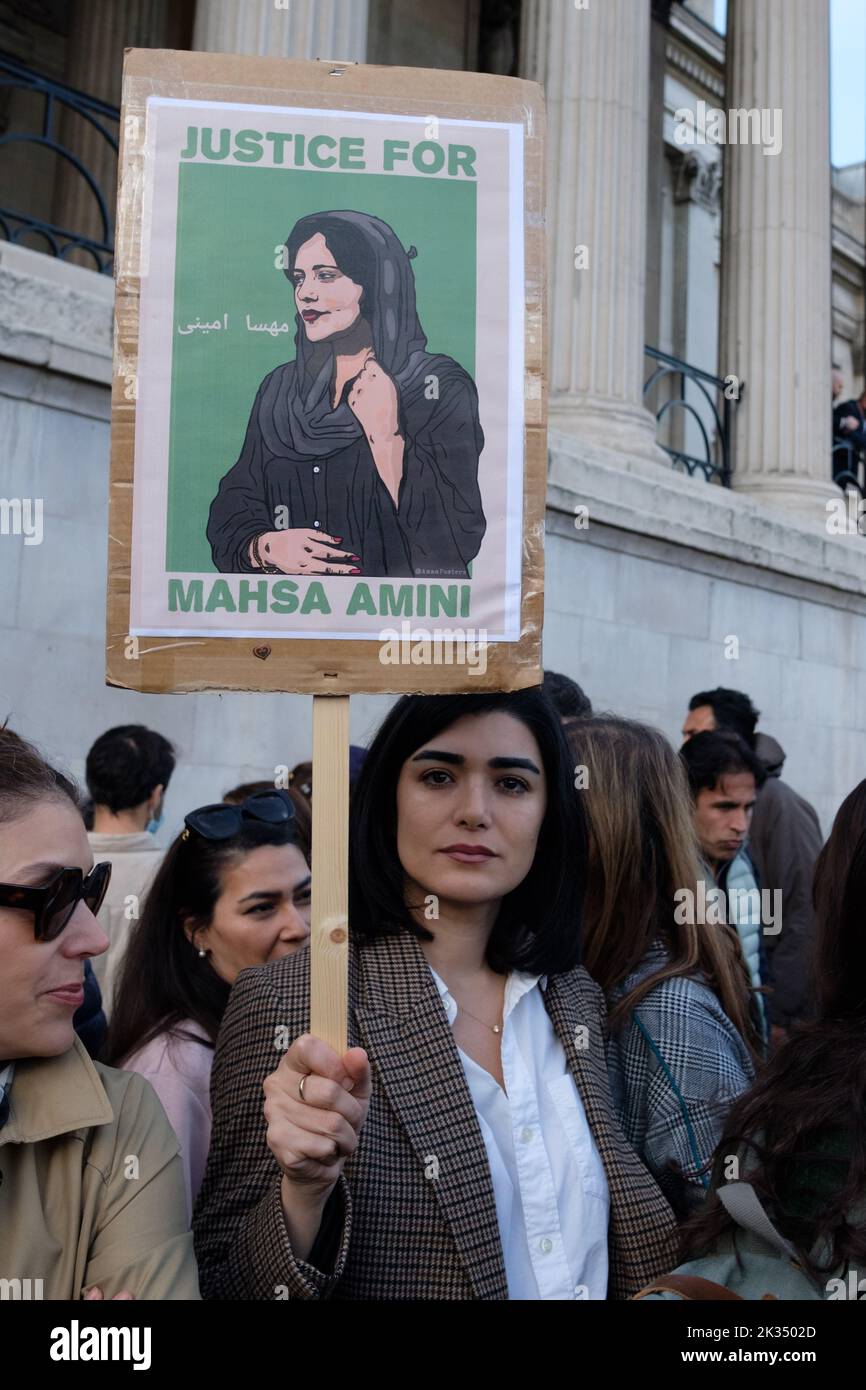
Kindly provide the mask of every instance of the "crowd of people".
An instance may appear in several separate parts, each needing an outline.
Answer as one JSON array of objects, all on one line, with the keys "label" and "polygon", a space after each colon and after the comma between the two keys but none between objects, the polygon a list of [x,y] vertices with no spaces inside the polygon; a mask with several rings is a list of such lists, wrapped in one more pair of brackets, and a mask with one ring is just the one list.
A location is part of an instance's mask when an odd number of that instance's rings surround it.
[{"label": "crowd of people", "polygon": [[366,749],[352,749],[348,1051],[340,1055],[310,1032],[309,963],[313,766],[300,764],[283,785],[247,783],[184,815],[182,830],[163,854],[153,838],[171,791],[176,752],[161,734],[134,724],[106,731],[86,757],[87,795],[9,727],[0,730],[0,957],[5,987],[0,1019],[0,1279],[40,1279],[50,1299],[611,1299],[727,1296],[825,1299],[866,1266],[866,1003],[859,910],[866,883],[866,781],[843,802],[825,845],[815,810],[780,777],[784,756],[745,693],[719,688],[688,699],[679,751],[654,727],[594,710],[575,681],[547,672],[542,686],[513,693],[401,697]]}]

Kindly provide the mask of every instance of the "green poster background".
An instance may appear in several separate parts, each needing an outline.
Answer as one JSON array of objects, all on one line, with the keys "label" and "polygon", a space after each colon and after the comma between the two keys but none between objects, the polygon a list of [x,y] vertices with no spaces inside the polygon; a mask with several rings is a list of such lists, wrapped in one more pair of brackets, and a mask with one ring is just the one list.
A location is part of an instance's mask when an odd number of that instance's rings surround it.
[{"label": "green poster background", "polygon": [[[220,480],[239,456],[256,390],[266,374],[295,355],[293,285],[275,264],[275,247],[284,242],[297,219],[314,211],[349,209],[367,212],[388,222],[407,249],[414,244],[419,254],[413,261],[419,315],[431,352],[449,354],[474,377],[476,297],[476,185],[474,181],[377,174],[308,171],[187,163],[180,165],[174,298],[166,565],[170,572],[215,572],[205,532],[209,508]],[[178,325],[221,320],[228,313],[229,331],[178,335]],[[289,322],[292,332],[276,336],[246,331],[246,314],[253,323]]]}]

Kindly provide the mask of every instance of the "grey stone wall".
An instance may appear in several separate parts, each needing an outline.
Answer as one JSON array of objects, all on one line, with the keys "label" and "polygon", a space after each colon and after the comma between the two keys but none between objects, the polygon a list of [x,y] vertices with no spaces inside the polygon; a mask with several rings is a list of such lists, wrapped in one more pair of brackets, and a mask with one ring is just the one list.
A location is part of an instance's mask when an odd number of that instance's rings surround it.
[{"label": "grey stone wall", "polygon": [[[631,462],[626,470],[612,470],[587,457],[563,437],[554,437],[547,517],[544,662],[578,679],[597,708],[641,718],[660,727],[677,746],[689,696],[718,684],[747,692],[762,713],[759,728],[777,738],[786,752],[785,779],[814,804],[826,835],[842,799],[866,774],[866,537],[811,530],[793,516],[777,515],[726,490]],[[587,527],[575,527],[575,506],[588,508]]]}]

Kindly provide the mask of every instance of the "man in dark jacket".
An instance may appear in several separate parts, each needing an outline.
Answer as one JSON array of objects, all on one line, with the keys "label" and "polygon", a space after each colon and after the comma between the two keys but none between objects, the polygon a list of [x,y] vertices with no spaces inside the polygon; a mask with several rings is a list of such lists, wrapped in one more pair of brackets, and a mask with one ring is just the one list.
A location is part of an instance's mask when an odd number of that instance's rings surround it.
[{"label": "man in dark jacket", "polygon": [[[866,453],[866,387],[857,400],[851,399],[833,407],[834,476],[843,466],[856,474],[858,457]],[[838,446],[841,445],[850,446],[850,452]]]},{"label": "man in dark jacket", "polygon": [[767,1004],[774,1040],[779,1041],[792,1023],[810,1014],[809,962],[814,934],[812,879],[815,860],[823,842],[818,816],[810,804],[780,779],[785,754],[776,740],[765,734],[754,734],[759,714],[746,694],[722,687],[693,695],[682,731],[685,740],[704,730],[731,729],[746,740],[766,769],[767,778],[760,790],[750,828],[749,847],[763,887],[782,890],[782,931],[763,936],[774,988]]}]

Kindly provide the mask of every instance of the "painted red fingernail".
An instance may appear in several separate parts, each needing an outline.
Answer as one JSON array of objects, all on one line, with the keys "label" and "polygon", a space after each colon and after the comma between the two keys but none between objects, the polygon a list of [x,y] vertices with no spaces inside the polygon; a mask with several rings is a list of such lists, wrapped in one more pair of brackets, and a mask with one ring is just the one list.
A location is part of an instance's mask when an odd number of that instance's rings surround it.
[{"label": "painted red fingernail", "polygon": [[362,571],[358,568],[354,568],[349,571],[352,574],[360,574]]},{"label": "painted red fingernail", "polygon": [[339,542],[343,541],[341,536],[337,536],[336,538],[335,536],[335,541],[339,543]]}]

